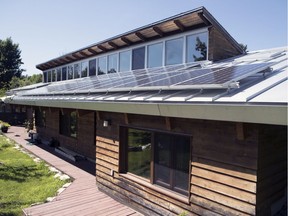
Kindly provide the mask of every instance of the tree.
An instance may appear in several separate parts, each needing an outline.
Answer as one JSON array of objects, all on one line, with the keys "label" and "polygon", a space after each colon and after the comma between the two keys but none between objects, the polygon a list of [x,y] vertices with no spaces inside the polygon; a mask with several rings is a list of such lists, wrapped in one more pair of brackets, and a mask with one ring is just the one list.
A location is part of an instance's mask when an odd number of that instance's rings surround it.
[{"label": "tree", "polygon": [[2,88],[6,86],[12,79],[12,77],[21,77],[21,75],[24,70],[20,68],[23,63],[21,57],[21,50],[19,49],[19,45],[14,43],[13,42],[11,38],[6,38],[8,39],[2,40],[0,38],[0,87]]},{"label": "tree", "polygon": [[239,43],[240,47],[242,48],[245,53],[248,52],[248,48],[247,45],[245,45],[241,43]]},{"label": "tree", "polygon": [[207,48],[206,43],[201,41],[199,37],[196,37],[196,42],[195,49],[196,51],[200,51],[200,55],[202,56],[197,57],[197,56],[193,54],[194,61],[199,61],[206,60],[207,56]]}]

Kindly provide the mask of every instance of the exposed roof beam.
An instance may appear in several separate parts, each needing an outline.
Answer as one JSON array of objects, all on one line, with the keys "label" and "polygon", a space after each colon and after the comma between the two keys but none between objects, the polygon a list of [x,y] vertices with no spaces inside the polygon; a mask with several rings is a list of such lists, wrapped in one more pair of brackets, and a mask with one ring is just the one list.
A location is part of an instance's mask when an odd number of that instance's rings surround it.
[{"label": "exposed roof beam", "polygon": [[114,42],[111,41],[107,43],[115,49],[119,48],[118,47]]},{"label": "exposed roof beam", "polygon": [[72,56],[76,58],[77,59],[82,57],[79,56],[75,53],[73,53]]},{"label": "exposed roof beam", "polygon": [[70,61],[74,61],[74,59],[70,57],[66,56],[68,57],[65,57],[66,59]]},{"label": "exposed roof beam", "polygon": [[140,39],[143,41],[146,41],[146,38],[143,36],[144,35],[139,32],[136,32],[135,35]]},{"label": "exposed roof beam", "polygon": [[82,51],[78,52],[83,56],[88,57],[90,56]]},{"label": "exposed roof beam", "polygon": [[154,28],[153,26],[153,30],[161,37],[163,37],[164,33],[159,27],[155,26]]},{"label": "exposed roof beam", "polygon": [[98,53],[94,50],[91,48],[89,48],[88,51],[93,54],[97,55]]},{"label": "exposed roof beam", "polygon": [[67,60],[66,60],[62,58],[61,58],[58,60],[62,63],[60,64],[64,63],[67,63]]},{"label": "exposed roof beam", "polygon": [[185,29],[185,27],[179,20],[175,20],[173,21],[176,26],[182,31],[186,30]]},{"label": "exposed roof beam", "polygon": [[131,41],[125,37],[121,37],[121,40],[128,45],[132,44],[131,43]]},{"label": "exposed roof beam", "polygon": [[199,12],[201,13],[198,13],[198,15],[201,19],[207,26],[211,25],[211,23],[203,16],[203,12]]},{"label": "exposed roof beam", "polygon": [[101,50],[105,52],[108,50],[104,47],[105,46],[100,45],[96,46]]}]

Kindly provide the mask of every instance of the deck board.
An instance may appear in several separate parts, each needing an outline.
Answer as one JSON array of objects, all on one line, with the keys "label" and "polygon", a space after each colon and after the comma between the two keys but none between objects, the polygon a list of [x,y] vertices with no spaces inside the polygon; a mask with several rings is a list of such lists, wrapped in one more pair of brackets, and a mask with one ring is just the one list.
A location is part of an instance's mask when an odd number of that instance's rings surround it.
[{"label": "deck board", "polygon": [[[59,170],[73,178],[72,184],[56,197],[53,201],[23,209],[24,214],[31,216],[38,216],[43,215],[47,216],[58,215],[66,216],[77,215],[95,215],[99,216],[106,215],[121,215],[126,216],[131,215],[136,216],[143,215],[123,204],[118,202],[104,193],[97,189],[95,175],[91,174],[93,172],[86,171],[76,166],[78,162],[69,162],[59,155],[51,151],[51,149],[43,144],[39,145],[27,145],[29,138],[24,127],[19,127],[11,126],[6,136],[12,139],[22,146],[31,153],[45,161]],[[91,162],[85,161],[81,161],[81,166],[85,168],[85,163],[90,163],[87,167],[91,167]]]}]

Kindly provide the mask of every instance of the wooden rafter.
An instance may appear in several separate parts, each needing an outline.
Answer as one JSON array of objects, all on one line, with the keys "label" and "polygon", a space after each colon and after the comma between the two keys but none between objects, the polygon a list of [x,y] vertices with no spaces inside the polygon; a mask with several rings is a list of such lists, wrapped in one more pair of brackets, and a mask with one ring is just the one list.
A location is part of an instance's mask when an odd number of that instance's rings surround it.
[{"label": "wooden rafter", "polygon": [[79,56],[75,53],[73,53],[72,56],[76,58],[77,59],[82,57]]},{"label": "wooden rafter", "polygon": [[114,42],[111,41],[107,43],[115,49],[119,48],[118,47]]},{"label": "wooden rafter", "polygon": [[198,13],[198,15],[201,19],[207,26],[211,25],[211,23],[203,16],[203,12],[199,12],[201,13]]},{"label": "wooden rafter", "polygon": [[131,43],[131,41],[125,37],[121,37],[121,40],[128,45],[132,44]]},{"label": "wooden rafter", "polygon": [[96,46],[101,50],[105,52],[108,50],[104,47],[105,46],[100,45]]},{"label": "wooden rafter", "polygon": [[139,32],[136,32],[135,35],[140,39],[143,41],[146,41],[146,38],[143,36],[144,35]]},{"label": "wooden rafter", "polygon": [[83,56],[88,57],[90,56],[82,51],[78,52]]},{"label": "wooden rafter", "polygon": [[182,31],[186,30],[185,29],[185,26],[178,20],[174,20],[174,24]]},{"label": "wooden rafter", "polygon": [[163,37],[164,33],[159,27],[155,26],[154,28],[153,26],[153,30],[161,37]]},{"label": "wooden rafter", "polygon": [[65,57],[66,59],[70,61],[74,61],[74,59],[70,57],[66,56],[68,57]]},{"label": "wooden rafter", "polygon": [[88,51],[93,54],[97,55],[98,53],[94,50],[91,48],[89,48]]}]

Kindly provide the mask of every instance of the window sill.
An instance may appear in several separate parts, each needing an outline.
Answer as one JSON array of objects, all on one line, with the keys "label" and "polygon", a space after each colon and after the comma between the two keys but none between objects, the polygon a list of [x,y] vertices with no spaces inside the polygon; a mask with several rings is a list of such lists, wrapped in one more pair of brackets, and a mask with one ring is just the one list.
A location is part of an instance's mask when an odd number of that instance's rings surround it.
[{"label": "window sill", "polygon": [[180,194],[178,194],[178,193],[162,187],[158,185],[154,185],[152,184],[147,180],[141,177],[137,176],[133,174],[128,173],[126,174],[120,173],[119,175],[124,178],[137,183],[150,189],[174,199],[186,204],[190,204],[189,199],[190,198]]}]

